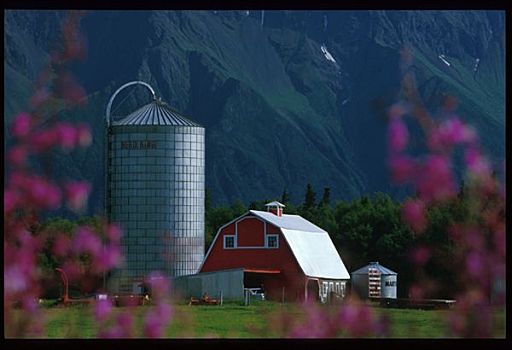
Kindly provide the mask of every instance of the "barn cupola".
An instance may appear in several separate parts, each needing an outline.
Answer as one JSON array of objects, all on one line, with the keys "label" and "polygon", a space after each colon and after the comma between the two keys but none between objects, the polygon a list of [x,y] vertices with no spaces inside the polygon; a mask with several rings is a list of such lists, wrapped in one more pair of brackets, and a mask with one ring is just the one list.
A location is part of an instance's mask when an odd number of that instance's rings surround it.
[{"label": "barn cupola", "polygon": [[267,212],[271,212],[276,215],[280,217],[282,217],[283,212],[283,208],[286,206],[281,203],[276,201],[272,201],[274,202],[267,203],[265,206],[267,207]]}]

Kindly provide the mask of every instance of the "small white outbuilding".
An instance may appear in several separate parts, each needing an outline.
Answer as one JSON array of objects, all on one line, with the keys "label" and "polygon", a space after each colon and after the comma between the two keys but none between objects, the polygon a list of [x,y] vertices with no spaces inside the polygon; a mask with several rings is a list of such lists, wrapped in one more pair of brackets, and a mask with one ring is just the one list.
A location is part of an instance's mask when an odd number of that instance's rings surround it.
[{"label": "small white outbuilding", "polygon": [[370,262],[369,264],[351,273],[352,288],[361,299],[376,298],[390,298],[397,299],[397,273],[381,265],[377,262]]}]

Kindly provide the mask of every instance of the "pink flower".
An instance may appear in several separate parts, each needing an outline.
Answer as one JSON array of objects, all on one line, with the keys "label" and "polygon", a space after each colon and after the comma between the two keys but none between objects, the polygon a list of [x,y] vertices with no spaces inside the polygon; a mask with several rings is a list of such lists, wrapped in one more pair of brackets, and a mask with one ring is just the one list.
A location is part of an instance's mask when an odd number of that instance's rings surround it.
[{"label": "pink flower", "polygon": [[47,181],[41,178],[28,178],[26,184],[25,190],[27,194],[33,203],[43,208],[54,209],[60,205],[61,195],[60,189],[56,186],[47,182]]},{"label": "pink flower", "polygon": [[154,338],[164,336],[163,332],[165,327],[170,320],[172,311],[171,307],[166,303],[159,303],[154,310],[150,311],[147,315],[144,321],[144,332],[145,336]]},{"label": "pink flower", "polygon": [[80,124],[77,128],[78,141],[78,145],[85,148],[92,144],[92,137],[91,133],[90,128],[88,125],[84,124]]},{"label": "pink flower", "polygon": [[118,246],[111,247],[105,248],[100,251],[93,262],[93,266],[96,271],[100,272],[108,270],[116,266],[120,263],[121,259],[121,252]]},{"label": "pink flower", "polygon": [[28,279],[24,271],[16,264],[12,264],[4,267],[4,281],[10,281],[4,284],[4,291],[6,295],[11,295],[24,292],[27,288],[29,283],[28,284]]},{"label": "pink flower", "polygon": [[450,161],[447,157],[440,155],[430,155],[423,166],[417,181],[417,187],[420,198],[427,202],[434,201],[441,201],[454,196],[456,193],[456,187],[451,169]]},{"label": "pink flower", "polygon": [[305,302],[302,306],[306,314],[306,317],[303,323],[297,325],[290,331],[289,336],[295,338],[321,338],[328,337],[333,330],[330,324],[329,316],[322,313],[318,306],[310,302]]},{"label": "pink flower", "polygon": [[398,118],[393,118],[389,124],[388,137],[388,146],[391,152],[399,152],[403,150],[407,145],[409,137],[408,130],[402,120]]},{"label": "pink flower", "polygon": [[355,302],[349,302],[342,306],[338,318],[339,324],[346,330],[349,336],[354,337],[359,337],[371,335],[378,327],[379,320],[375,319],[369,308],[365,305]]},{"label": "pink flower", "polygon": [[95,305],[94,312],[95,317],[98,321],[103,322],[107,319],[110,314],[112,310],[112,304],[110,300],[98,300]]},{"label": "pink flower", "polygon": [[31,145],[34,152],[43,152],[50,148],[58,143],[59,135],[57,134],[55,129],[46,129],[35,133],[32,139]]},{"label": "pink flower", "polygon": [[464,125],[459,118],[455,117],[443,122],[437,127],[432,130],[429,136],[427,143],[430,149],[434,151],[442,151],[449,150],[453,145],[465,143],[471,143],[476,141],[476,134],[474,129]]},{"label": "pink flower", "polygon": [[37,304],[35,296],[28,294],[29,295],[25,295],[22,300],[22,306],[25,311],[30,313],[32,314],[36,312],[38,308],[38,304]]},{"label": "pink flower", "polygon": [[425,246],[420,246],[418,247],[413,249],[411,253],[411,257],[413,262],[417,265],[420,266],[424,266],[427,262],[430,257],[431,253],[429,248]]},{"label": "pink flower", "polygon": [[53,244],[53,253],[58,257],[63,257],[67,255],[69,251],[71,246],[71,242],[70,238],[63,234],[59,234],[55,240]]},{"label": "pink flower", "polygon": [[120,226],[117,224],[109,224],[106,230],[107,235],[108,239],[112,241],[117,243],[120,240],[122,233]]},{"label": "pink flower", "polygon": [[481,153],[477,148],[471,147],[466,150],[464,156],[466,165],[471,173],[475,176],[480,177],[485,177],[489,176],[490,172],[490,168],[487,160],[483,157]]},{"label": "pink flower", "polygon": [[31,130],[32,122],[32,118],[28,113],[22,112],[17,115],[14,120],[11,127],[11,131],[13,136],[15,137],[22,138],[28,136]]},{"label": "pink flower", "polygon": [[19,194],[15,191],[11,189],[4,189],[4,216],[8,213],[9,213],[13,210],[18,206],[19,198]]},{"label": "pink flower", "polygon": [[81,277],[82,273],[80,266],[73,262],[68,260],[64,264],[62,268],[65,272],[67,276],[70,281],[79,279]]},{"label": "pink flower", "polygon": [[481,233],[473,230],[466,233],[465,238],[466,243],[467,247],[477,250],[482,248],[483,246],[484,248],[484,239]]},{"label": "pink flower", "polygon": [[470,275],[471,276],[475,278],[483,278],[484,276],[484,258],[481,253],[480,253],[474,251],[470,252],[466,258],[466,266]]},{"label": "pink flower", "polygon": [[100,239],[89,229],[85,227],[79,227],[75,235],[74,239],[72,243],[72,248],[76,253],[89,252],[95,256],[100,254],[102,249],[102,245]]},{"label": "pink flower", "polygon": [[404,115],[408,112],[408,109],[404,104],[400,103],[396,103],[390,107],[388,113],[389,117],[393,120],[401,118]]},{"label": "pink flower", "polygon": [[418,199],[414,200],[408,199],[404,204],[402,208],[402,219],[417,233],[422,232],[425,228],[427,222],[426,217],[425,206],[423,202]]},{"label": "pink flower", "polygon": [[65,150],[69,150],[75,147],[77,139],[77,134],[76,130],[74,126],[68,123],[63,122],[56,125],[56,130],[61,147]]},{"label": "pink flower", "polygon": [[117,322],[117,323],[123,331],[125,335],[130,335],[132,327],[133,327],[133,318],[130,312],[123,312],[119,314],[118,313]]},{"label": "pink flower", "polygon": [[28,152],[26,147],[22,145],[18,145],[11,148],[8,153],[8,160],[12,165],[17,166],[21,166],[25,165]]},{"label": "pink flower", "polygon": [[416,169],[416,165],[413,159],[407,156],[397,155],[392,155],[389,161],[389,167],[391,172],[392,180],[396,183],[403,183],[407,182],[411,180],[415,177]]},{"label": "pink flower", "polygon": [[86,206],[89,192],[91,188],[90,184],[84,181],[82,182],[75,181],[65,184],[65,192],[68,205],[72,210],[77,211],[81,210]]},{"label": "pink flower", "polygon": [[168,279],[159,272],[153,272],[149,275],[148,279],[149,285],[150,283],[153,298],[158,300],[163,299],[167,296],[170,287]]}]

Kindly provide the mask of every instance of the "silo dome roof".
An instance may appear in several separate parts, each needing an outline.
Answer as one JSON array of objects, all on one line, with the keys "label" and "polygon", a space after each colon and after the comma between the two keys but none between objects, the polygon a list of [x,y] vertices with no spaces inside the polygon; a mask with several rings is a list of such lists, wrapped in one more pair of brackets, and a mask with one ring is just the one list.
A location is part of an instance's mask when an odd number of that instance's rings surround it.
[{"label": "silo dome roof", "polygon": [[202,126],[184,117],[174,110],[164,102],[160,100],[155,100],[133,112],[127,116],[117,121],[113,121],[112,125],[161,125],[184,126],[192,126],[199,127]]},{"label": "silo dome roof", "polygon": [[397,275],[397,273],[383,266],[376,262],[373,262],[368,265],[361,268],[351,273],[353,275],[366,274],[367,276],[368,272],[368,268],[376,268],[381,274],[386,275]]}]

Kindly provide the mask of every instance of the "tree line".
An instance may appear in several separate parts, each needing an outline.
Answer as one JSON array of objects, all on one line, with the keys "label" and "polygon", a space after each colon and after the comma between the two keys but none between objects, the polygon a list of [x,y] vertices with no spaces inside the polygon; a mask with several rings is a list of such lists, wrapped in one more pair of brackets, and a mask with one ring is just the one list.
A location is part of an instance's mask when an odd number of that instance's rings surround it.
[{"label": "tree line", "polygon": [[[221,226],[250,210],[266,210],[265,204],[276,199],[286,205],[284,214],[298,214],[328,232],[346,267],[351,272],[373,261],[377,261],[382,265],[398,273],[398,297],[408,297],[408,291],[415,278],[428,278],[438,285],[436,294],[429,297],[452,298],[457,294],[456,269],[451,264],[451,257],[454,252],[453,242],[448,231],[449,225],[468,214],[467,204],[464,198],[464,184],[458,196],[444,205],[433,207],[428,210],[428,225],[424,233],[417,235],[401,220],[401,210],[402,202],[394,200],[388,195],[383,193],[376,193],[370,196],[365,195],[350,201],[339,200],[332,204],[329,188],[324,188],[322,195],[319,199],[312,185],[308,184],[305,190],[303,202],[297,205],[290,202],[288,193],[285,189],[280,198],[270,198],[245,204],[238,200],[230,205],[212,206],[210,193],[206,190],[205,207],[205,251],[207,251],[214,237]],[[63,232],[71,235],[79,224],[99,228],[103,222],[101,217],[82,217],[77,222],[58,217],[48,219],[41,224],[38,230],[46,232]],[[419,272],[412,263],[411,254],[414,248],[426,245],[433,247],[428,262]],[[47,247],[38,259],[43,270],[49,272],[59,266],[59,259],[55,257],[51,250],[51,233]],[[86,255],[83,260],[85,270],[88,262]]]}]

